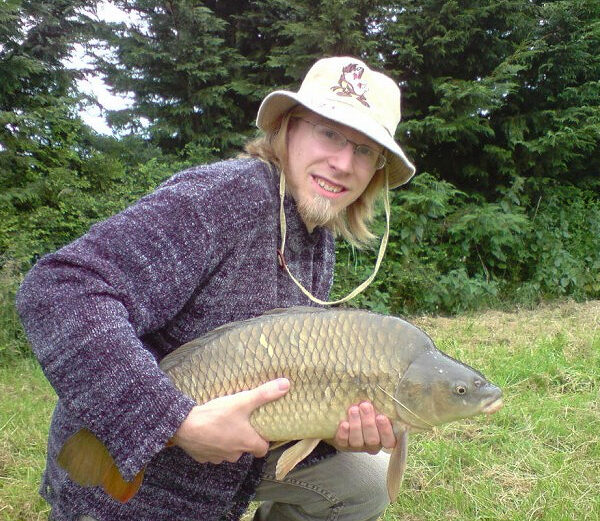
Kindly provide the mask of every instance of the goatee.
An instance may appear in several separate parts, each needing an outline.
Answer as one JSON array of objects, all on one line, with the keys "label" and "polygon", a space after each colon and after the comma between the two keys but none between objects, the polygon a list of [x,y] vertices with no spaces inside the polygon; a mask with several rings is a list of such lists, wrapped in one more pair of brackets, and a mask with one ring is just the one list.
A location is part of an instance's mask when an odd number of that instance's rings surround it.
[{"label": "goatee", "polygon": [[333,208],[330,200],[319,195],[314,195],[314,197],[310,200],[301,201],[298,205],[298,210],[302,219],[310,231],[316,227],[327,227],[338,215],[341,210]]}]

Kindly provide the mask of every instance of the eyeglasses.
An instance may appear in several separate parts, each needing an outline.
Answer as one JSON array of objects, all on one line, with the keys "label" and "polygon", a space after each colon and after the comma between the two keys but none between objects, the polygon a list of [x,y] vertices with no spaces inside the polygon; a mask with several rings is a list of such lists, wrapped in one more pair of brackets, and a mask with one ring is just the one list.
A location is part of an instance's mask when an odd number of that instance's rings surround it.
[{"label": "eyeglasses", "polygon": [[361,168],[378,170],[384,167],[386,162],[385,156],[368,145],[355,143],[347,138],[341,133],[325,125],[315,123],[300,117],[294,117],[294,119],[299,119],[309,124],[313,127],[312,135],[318,142],[331,151],[340,151],[349,143],[354,147],[354,159],[356,166]]}]

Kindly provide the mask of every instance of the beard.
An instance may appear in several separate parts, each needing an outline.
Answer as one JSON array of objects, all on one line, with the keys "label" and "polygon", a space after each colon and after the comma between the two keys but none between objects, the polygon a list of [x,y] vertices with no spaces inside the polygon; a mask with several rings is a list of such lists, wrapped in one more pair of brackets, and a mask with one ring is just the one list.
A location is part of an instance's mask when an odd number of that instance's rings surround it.
[{"label": "beard", "polygon": [[298,211],[307,228],[312,231],[316,227],[327,227],[331,225],[340,212],[340,209],[335,209],[331,203],[331,201],[319,195],[314,195],[312,199],[307,201],[305,200],[298,203]]}]

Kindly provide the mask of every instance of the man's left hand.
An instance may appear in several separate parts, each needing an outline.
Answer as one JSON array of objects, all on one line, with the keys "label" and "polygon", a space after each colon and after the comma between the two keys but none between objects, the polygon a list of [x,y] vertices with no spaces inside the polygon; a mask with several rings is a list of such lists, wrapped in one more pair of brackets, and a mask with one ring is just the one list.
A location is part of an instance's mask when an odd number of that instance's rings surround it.
[{"label": "man's left hand", "polygon": [[344,451],[367,452],[371,454],[376,454],[383,448],[391,449],[395,447],[396,441],[390,420],[387,416],[375,412],[373,405],[369,402],[361,402],[360,404],[351,406],[348,411],[348,419],[340,422],[335,438],[330,442],[338,449]]}]

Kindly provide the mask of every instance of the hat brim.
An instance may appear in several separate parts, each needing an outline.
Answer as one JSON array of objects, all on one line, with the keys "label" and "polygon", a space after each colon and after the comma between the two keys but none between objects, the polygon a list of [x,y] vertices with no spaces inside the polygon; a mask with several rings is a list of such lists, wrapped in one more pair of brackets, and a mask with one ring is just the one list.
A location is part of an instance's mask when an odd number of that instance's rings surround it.
[{"label": "hat brim", "polygon": [[389,152],[386,156],[388,168],[389,188],[395,188],[404,184],[412,178],[415,172],[415,167],[408,159],[400,147],[386,129],[339,97],[325,98],[321,96],[314,99],[289,91],[279,90],[271,93],[264,99],[259,109],[256,123],[259,129],[267,132],[277,129],[281,117],[297,104],[301,104],[310,110],[322,116],[359,131],[384,147]]}]

